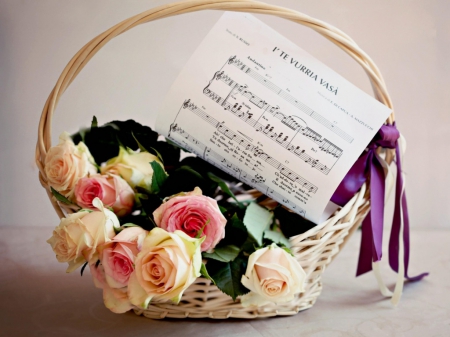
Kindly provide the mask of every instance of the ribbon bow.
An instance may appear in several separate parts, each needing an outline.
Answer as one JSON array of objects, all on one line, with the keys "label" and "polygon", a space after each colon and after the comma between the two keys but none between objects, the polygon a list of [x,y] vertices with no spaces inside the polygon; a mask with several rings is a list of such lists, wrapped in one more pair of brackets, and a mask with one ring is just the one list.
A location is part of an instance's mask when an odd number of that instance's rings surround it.
[{"label": "ribbon bow", "polygon": [[417,281],[429,274],[423,273],[414,277],[408,277],[409,252],[410,248],[409,235],[409,221],[406,197],[404,190],[400,152],[398,141],[400,134],[395,125],[383,125],[366,150],[359,158],[352,167],[338,187],[330,201],[342,206],[346,204],[361,187],[368,178],[370,182],[370,189],[371,209],[362,224],[362,234],[359,261],[357,271],[357,277],[371,270],[373,263],[381,260],[382,254],[382,245],[385,195],[385,178],[384,161],[377,153],[378,146],[385,148],[395,149],[397,170],[395,204],[393,221],[389,243],[389,264],[394,271],[399,272],[400,250],[399,246],[402,221],[403,219],[403,255],[404,277],[410,281]]}]

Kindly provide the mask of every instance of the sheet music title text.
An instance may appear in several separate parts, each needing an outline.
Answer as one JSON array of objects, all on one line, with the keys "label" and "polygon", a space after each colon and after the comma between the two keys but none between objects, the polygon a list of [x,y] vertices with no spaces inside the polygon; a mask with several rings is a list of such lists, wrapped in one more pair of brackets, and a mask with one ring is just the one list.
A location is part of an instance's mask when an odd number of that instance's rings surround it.
[{"label": "sheet music title text", "polygon": [[307,76],[317,82],[324,87],[329,91],[337,95],[338,91],[338,87],[330,84],[330,83],[322,78],[319,79],[317,74],[312,70],[308,68],[299,61],[289,55],[276,46],[273,50],[273,52],[281,53],[279,55],[280,59],[281,58],[286,62],[290,64]]}]

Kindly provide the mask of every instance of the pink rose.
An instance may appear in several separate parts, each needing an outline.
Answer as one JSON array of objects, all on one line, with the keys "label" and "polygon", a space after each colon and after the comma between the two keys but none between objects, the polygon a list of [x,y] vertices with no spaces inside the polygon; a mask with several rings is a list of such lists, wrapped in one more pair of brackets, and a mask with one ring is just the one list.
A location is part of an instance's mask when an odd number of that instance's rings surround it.
[{"label": "pink rose", "polygon": [[199,234],[205,238],[201,246],[201,251],[208,251],[215,247],[220,240],[224,238],[225,232],[226,219],[222,214],[215,200],[206,196],[201,195],[201,189],[197,188],[193,191],[181,196],[175,196],[164,203],[153,212],[154,219],[157,226],[169,232],[173,232],[177,230],[183,231],[191,237],[195,237]]},{"label": "pink rose", "polygon": [[97,265],[94,263],[89,265],[95,286],[103,290],[103,298],[105,306],[113,312],[116,313],[124,313],[132,309],[132,306],[128,298],[126,288],[118,289],[110,287],[106,281],[106,277],[103,265],[101,263]]},{"label": "pink rose", "polygon": [[105,277],[106,281],[111,288],[122,288],[127,286],[130,275],[134,269],[134,264],[136,256],[140,250],[143,241],[148,232],[140,227],[130,227],[123,230],[114,237],[112,241],[106,243],[99,248],[99,255],[105,271]]},{"label": "pink rose", "polygon": [[112,207],[116,215],[120,216],[124,216],[130,213],[132,210],[134,202],[134,192],[125,180],[116,175],[103,175],[97,174],[89,177],[85,177],[78,180],[75,189],[75,196],[77,204],[84,208],[91,209],[95,209],[91,202],[97,197],[101,200],[106,207]]}]

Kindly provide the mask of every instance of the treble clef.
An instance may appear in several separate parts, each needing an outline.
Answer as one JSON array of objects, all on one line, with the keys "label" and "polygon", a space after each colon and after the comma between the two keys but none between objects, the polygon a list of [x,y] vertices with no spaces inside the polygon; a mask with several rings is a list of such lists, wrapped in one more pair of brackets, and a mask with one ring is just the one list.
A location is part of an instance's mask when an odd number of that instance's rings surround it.
[{"label": "treble clef", "polygon": [[223,77],[221,76],[225,73],[223,71],[219,71],[217,72],[216,72],[215,76],[216,80],[219,80]]},{"label": "treble clef", "polygon": [[172,131],[176,131],[177,127],[177,124],[176,123],[172,123],[170,126],[170,130]]},{"label": "treble clef", "polygon": [[191,99],[186,99],[188,100],[184,101],[183,106],[183,108],[187,108],[189,106],[190,100]]}]

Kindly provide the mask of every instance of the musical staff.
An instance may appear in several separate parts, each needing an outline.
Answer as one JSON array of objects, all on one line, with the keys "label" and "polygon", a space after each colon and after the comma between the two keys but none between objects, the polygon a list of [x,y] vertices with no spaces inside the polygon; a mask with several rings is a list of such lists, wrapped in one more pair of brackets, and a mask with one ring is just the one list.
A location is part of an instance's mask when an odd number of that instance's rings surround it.
[{"label": "musical staff", "polygon": [[[299,146],[291,145],[292,138],[282,132],[278,133],[274,132],[274,127],[269,124],[264,125],[253,118],[252,114],[241,110],[242,106],[236,103],[233,106],[227,102],[221,99],[221,97],[209,89],[205,89],[205,94],[220,104],[239,118],[255,128],[259,132],[289,151],[320,172],[326,175],[329,173],[332,167],[322,163],[318,160],[306,153],[305,149],[300,150]],[[320,150],[336,158],[340,157],[342,153],[342,150],[327,140],[322,138],[319,134],[307,127],[299,127],[295,131],[310,139],[318,145]],[[284,115],[278,112],[271,112],[280,116],[281,122],[286,119]],[[292,121],[290,125],[294,125]]]},{"label": "musical staff", "polygon": [[[292,181],[297,182],[305,189],[312,193],[316,193],[317,187],[296,173],[292,171],[268,154],[258,147],[252,144],[242,137],[227,127],[224,123],[220,123],[217,128],[217,130],[226,136],[226,137],[235,142],[246,150],[252,152],[255,157],[258,157],[276,169],[282,174]],[[319,164],[317,160],[313,160],[309,159],[310,163],[313,167]]]},{"label": "musical staff", "polygon": [[252,78],[281,97],[301,111],[310,116],[317,121],[329,129],[343,139],[349,143],[353,143],[353,137],[348,134],[344,131],[336,126],[331,122],[320,114],[298,100],[291,95],[287,92],[283,90],[261,75],[249,67],[243,62],[239,60],[234,56],[228,60],[228,64],[233,65]]}]

